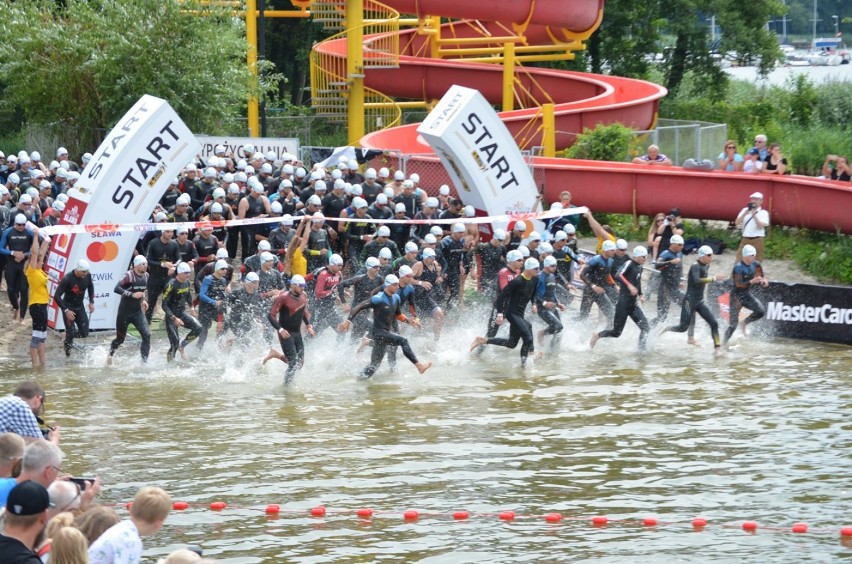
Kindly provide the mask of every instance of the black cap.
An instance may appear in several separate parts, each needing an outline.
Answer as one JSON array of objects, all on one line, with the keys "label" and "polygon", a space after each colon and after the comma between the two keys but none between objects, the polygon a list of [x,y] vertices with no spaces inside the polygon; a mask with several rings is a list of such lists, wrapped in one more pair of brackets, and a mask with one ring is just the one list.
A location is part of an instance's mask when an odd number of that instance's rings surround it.
[{"label": "black cap", "polygon": [[48,492],[46,488],[33,480],[28,480],[16,485],[9,493],[6,504],[6,508],[9,513],[20,516],[35,515],[39,514],[43,512],[53,505],[50,501]]},{"label": "black cap", "polygon": [[679,208],[675,207],[676,208],[672,208],[669,213],[672,216],[678,217],[681,215],[681,211]]}]

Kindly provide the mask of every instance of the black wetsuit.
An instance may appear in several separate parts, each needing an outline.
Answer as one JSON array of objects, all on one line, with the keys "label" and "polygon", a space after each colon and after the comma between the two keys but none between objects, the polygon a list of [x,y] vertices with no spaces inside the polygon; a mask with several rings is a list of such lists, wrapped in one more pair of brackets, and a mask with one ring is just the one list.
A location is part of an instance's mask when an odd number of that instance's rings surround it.
[{"label": "black wetsuit", "polygon": [[498,276],[501,269],[506,266],[505,258],[506,250],[504,246],[500,245],[493,245],[490,243],[480,243],[476,250],[481,259],[481,266],[480,283],[483,294],[491,301],[495,300],[499,291],[498,284]]},{"label": "black wetsuit", "polygon": [[[538,310],[538,315],[548,326],[544,333],[548,335],[555,335],[561,332],[563,329],[559,311],[559,301],[556,294],[556,290],[558,286],[557,277],[559,273],[548,273],[543,271],[538,275],[538,280],[535,300]],[[545,303],[551,303],[556,305],[548,309],[544,306]]]},{"label": "black wetsuit", "polygon": [[148,272],[149,276],[147,293],[148,309],[145,314],[146,320],[150,324],[158,299],[163,292],[169,279],[168,268],[161,266],[162,262],[170,262],[175,267],[180,259],[180,251],[177,242],[172,239],[163,244],[162,237],[150,240],[147,249],[146,256],[149,266]]},{"label": "black wetsuit", "polygon": [[[383,285],[382,277],[376,276],[373,280],[365,273],[343,280],[337,287],[341,301],[344,297],[343,293],[346,288],[351,286],[353,290],[352,304],[356,305],[370,299],[375,290]],[[352,323],[352,341],[359,339],[365,335],[369,329],[370,324],[368,319],[364,316],[359,316],[354,319]]]},{"label": "black wetsuit", "polygon": [[705,302],[704,295],[706,285],[713,282],[713,278],[708,276],[709,266],[698,261],[691,266],[688,275],[686,296],[682,305],[680,321],[679,325],[667,327],[665,331],[686,332],[696,312],[707,322],[710,327],[715,347],[720,347],[720,341],[718,323]]},{"label": "black wetsuit", "polygon": [[747,325],[765,317],[765,307],[751,293],[751,281],[756,277],[763,276],[762,266],[755,259],[750,266],[741,261],[737,262],[733,269],[733,288],[730,294],[729,303],[729,323],[724,336],[724,343],[728,341],[735,331],[738,324],[740,311],[744,306],[752,312],[743,322]]},{"label": "black wetsuit", "polygon": [[[213,274],[209,274],[203,279],[199,296],[199,321],[202,329],[198,339],[197,348],[201,350],[206,340],[209,329],[214,320],[224,322],[227,303],[226,297],[229,280],[226,275],[218,278]],[[219,301],[219,305],[215,304]]]},{"label": "black wetsuit", "polygon": [[351,322],[363,309],[373,309],[373,324],[371,334],[373,341],[373,347],[370,364],[362,371],[362,378],[368,378],[372,376],[380,365],[389,347],[401,347],[406,358],[416,365],[418,361],[406,338],[392,331],[393,324],[395,319],[406,319],[401,312],[401,299],[399,294],[388,295],[383,289],[368,300],[358,304],[350,313],[349,318]]},{"label": "black wetsuit", "polygon": [[[620,336],[629,316],[640,329],[639,346],[644,349],[650,327],[648,322],[640,306],[639,298],[642,294],[641,282],[642,272],[642,265],[635,261],[628,259],[618,272],[617,277],[620,283],[619,297],[615,307],[615,312],[613,322],[613,328],[598,333],[599,338],[611,337],[616,338]],[[630,290],[631,285],[637,289],[637,295],[633,295]]]},{"label": "black wetsuit", "polygon": [[116,338],[111,342],[109,355],[113,356],[117,349],[125,340],[128,326],[132,323],[139,333],[142,342],[140,349],[143,362],[147,360],[150,352],[151,332],[142,309],[142,299],[131,297],[135,292],[142,292],[145,296],[149,276],[147,271],[140,275],[131,269],[124,276],[115,286],[114,293],[121,296],[116,319]]},{"label": "black wetsuit", "polygon": [[[597,303],[600,309],[609,320],[613,319],[614,309],[613,304],[606,288],[612,285],[610,281],[612,269],[612,259],[605,258],[601,255],[597,255],[588,261],[580,276],[585,283],[579,312],[578,321],[583,321],[588,317],[593,303]],[[603,294],[597,294],[591,286],[597,286],[604,289]]]},{"label": "black wetsuit", "polygon": [[[201,332],[201,326],[197,320],[186,311],[187,306],[191,308],[191,284],[189,280],[180,283],[176,277],[169,280],[163,293],[163,301],[162,306],[165,313],[166,326],[170,347],[166,357],[168,361],[173,360],[175,353],[199,336]],[[181,342],[176,319],[180,319],[190,332]]]},{"label": "black wetsuit", "polygon": [[263,315],[259,291],[255,290],[253,293],[249,293],[244,286],[233,291],[227,295],[228,307],[228,315],[225,321],[225,330],[230,329],[235,336],[240,339],[249,335],[253,332],[253,326],[256,321],[261,319]]},{"label": "black wetsuit", "polygon": [[[307,309],[307,301],[305,291],[298,296],[288,292],[283,292],[275,299],[268,315],[269,322],[275,329],[283,352],[286,357],[288,365],[285,377],[285,384],[290,383],[296,370],[302,366],[304,359],[304,345],[300,330],[302,322],[307,326],[311,326],[310,315]],[[281,337],[280,329],[286,330],[289,334],[288,338]]]},{"label": "black wetsuit", "polygon": [[[20,310],[22,319],[27,309],[29,298],[29,287],[25,274],[25,270],[33,240],[33,235],[27,230],[18,231],[14,226],[9,226],[2,234],[4,255],[6,259],[5,273],[9,300],[14,310]],[[24,260],[16,261],[10,254],[16,251],[21,251],[24,255]],[[13,208],[12,213],[12,221],[18,212]]]},{"label": "black wetsuit", "polygon": [[[86,338],[89,332],[89,319],[84,302],[84,297],[87,292],[90,304],[94,302],[94,284],[90,273],[86,272],[83,277],[78,277],[74,269],[62,278],[54,294],[54,300],[61,312],[65,326],[64,349],[67,357],[70,353],[75,336]],[[70,322],[66,316],[66,311],[72,311],[76,317]]]},{"label": "black wetsuit", "polygon": [[520,353],[522,365],[525,365],[528,355],[534,351],[534,342],[531,323],[523,317],[527,306],[534,297],[538,283],[538,276],[526,278],[522,273],[509,282],[500,293],[495,304],[495,308],[510,324],[510,333],[508,339],[494,337],[487,339],[487,344],[501,346],[514,349],[520,340],[523,340]]}]

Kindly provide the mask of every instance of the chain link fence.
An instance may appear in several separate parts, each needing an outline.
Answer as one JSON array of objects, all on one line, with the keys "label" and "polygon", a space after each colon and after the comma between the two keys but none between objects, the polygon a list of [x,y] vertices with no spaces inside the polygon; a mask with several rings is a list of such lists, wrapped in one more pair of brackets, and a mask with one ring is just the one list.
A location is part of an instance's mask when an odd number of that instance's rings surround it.
[{"label": "chain link fence", "polygon": [[694,159],[699,163],[706,159],[715,165],[717,156],[722,152],[727,136],[727,125],[707,122],[660,119],[657,128],[653,130],[635,132],[635,143],[631,143],[631,147],[635,147],[637,154],[628,156],[628,160],[645,153],[648,146],[653,144],[658,146],[661,152],[670,158],[675,165],[680,166],[688,159]]}]

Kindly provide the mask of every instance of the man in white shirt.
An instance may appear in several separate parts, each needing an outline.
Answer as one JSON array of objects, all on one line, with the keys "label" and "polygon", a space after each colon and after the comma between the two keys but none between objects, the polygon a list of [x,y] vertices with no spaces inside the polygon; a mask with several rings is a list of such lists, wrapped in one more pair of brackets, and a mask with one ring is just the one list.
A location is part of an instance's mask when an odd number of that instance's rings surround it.
[{"label": "man in white shirt", "polygon": [[743,247],[747,244],[754,246],[757,252],[757,260],[762,262],[764,257],[764,241],[766,234],[766,229],[770,224],[770,217],[768,212],[761,207],[764,196],[760,192],[756,192],[751,195],[749,204],[741,210],[734,223],[742,229],[742,238],[737,253],[737,260],[741,260]]}]

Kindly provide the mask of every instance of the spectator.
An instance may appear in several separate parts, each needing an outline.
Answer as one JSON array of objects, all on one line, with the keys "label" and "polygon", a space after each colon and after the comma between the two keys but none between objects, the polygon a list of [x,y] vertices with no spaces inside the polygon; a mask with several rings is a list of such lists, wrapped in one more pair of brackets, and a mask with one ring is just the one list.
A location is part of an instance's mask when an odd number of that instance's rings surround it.
[{"label": "spectator", "polygon": [[50,562],[53,564],[84,564],[88,562],[88,556],[87,554],[88,544],[86,539],[82,532],[71,526],[66,526],[59,529],[54,536],[50,537]]},{"label": "spectator", "polygon": [[850,167],[849,161],[846,157],[828,154],[822,168],[823,178],[832,180],[847,181],[852,180],[852,167]]},{"label": "spectator", "polygon": [[749,244],[756,248],[756,261],[762,262],[764,255],[764,239],[766,235],[766,228],[770,223],[770,217],[767,211],[762,208],[763,195],[759,192],[755,192],[750,197],[750,201],[746,207],[741,210],[735,221],[736,226],[741,226],[742,236],[740,244],[737,252],[737,261],[741,260],[744,245]]},{"label": "spectator", "polygon": [[683,236],[684,232],[684,224],[681,216],[681,212],[679,208],[672,208],[664,218],[662,223],[657,225],[657,234],[660,236],[658,240],[658,246],[654,250],[654,259],[658,253],[659,249],[668,249],[670,245],[670,239],[674,234]]},{"label": "spectator", "polygon": [[769,156],[764,161],[764,165],[761,173],[776,174],[780,175],[787,174],[787,168],[788,164],[787,159],[783,157],[780,144],[774,143],[769,147]]},{"label": "spectator", "polygon": [[632,162],[635,164],[672,166],[672,161],[665,155],[660,153],[657,145],[649,145],[646,155],[634,158]]},{"label": "spectator", "polygon": [[737,152],[736,144],[732,139],[725,142],[724,151],[717,156],[719,169],[725,171],[742,171],[744,160],[742,155]]},{"label": "spectator", "polygon": [[616,243],[617,239],[612,228],[608,225],[601,225],[593,216],[591,210],[590,210],[583,214],[587,220],[593,232],[597,238],[596,253],[601,255],[603,243],[608,240]]},{"label": "spectator", "polygon": [[743,164],[742,171],[750,174],[761,173],[764,163],[760,158],[760,150],[755,147],[751,147],[745,155]]},{"label": "spectator", "polygon": [[122,562],[136,562],[140,560],[143,548],[141,537],[148,536],[159,531],[166,519],[172,507],[172,502],[168,494],[162,489],[155,487],[145,487],[138,491],[130,508],[130,518],[115,525],[100,536],[89,548],[89,557],[92,564],[112,564],[120,554]]},{"label": "spectator", "polygon": [[0,561],[9,563],[24,564],[41,564],[40,560],[34,551],[37,539],[45,528],[48,518],[47,510],[51,506],[48,493],[44,486],[33,481],[25,481],[15,486],[9,493],[6,505],[5,527],[3,533],[0,537]]},{"label": "spectator", "polygon": [[37,482],[46,488],[50,486],[62,473],[61,465],[63,460],[63,454],[58,446],[43,439],[39,439],[25,448],[21,464],[21,471],[17,479],[18,484],[29,480]]},{"label": "spectator", "polygon": [[[44,411],[45,393],[42,387],[36,381],[27,381],[20,384],[12,395],[5,398],[0,399],[0,432],[14,432],[22,436],[28,442],[44,438],[44,434],[39,427],[39,415]],[[60,435],[58,426],[48,433],[47,438],[58,445]]]},{"label": "spectator", "polygon": [[649,227],[648,235],[646,241],[647,247],[651,250],[654,260],[659,252],[659,240],[661,236],[658,232],[658,228],[665,222],[666,215],[661,212],[656,214],[653,221]]},{"label": "spectator", "polygon": [[201,556],[198,553],[186,548],[182,548],[174,551],[164,558],[159,560],[157,564],[187,564],[193,562],[197,562],[201,560]]},{"label": "spectator", "polygon": [[5,499],[12,488],[16,485],[17,481],[13,475],[21,470],[19,465],[26,446],[24,439],[20,435],[10,432],[0,434],[0,499]]},{"label": "spectator", "polygon": [[112,527],[120,522],[120,518],[112,508],[99,505],[96,505],[77,515],[74,519],[74,526],[82,532],[91,546],[101,535]]},{"label": "spectator", "polygon": [[48,511],[48,522],[43,533],[37,541],[36,553],[43,562],[50,560],[52,555],[52,540],[62,528],[69,527],[73,524],[74,515],[69,512],[56,511],[55,501],[51,497],[51,504],[53,504]]},{"label": "spectator", "polygon": [[755,136],[754,143],[753,147],[757,149],[759,153],[759,160],[764,161],[769,157],[769,151],[767,147],[767,139],[766,135],[759,134]]}]

